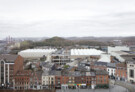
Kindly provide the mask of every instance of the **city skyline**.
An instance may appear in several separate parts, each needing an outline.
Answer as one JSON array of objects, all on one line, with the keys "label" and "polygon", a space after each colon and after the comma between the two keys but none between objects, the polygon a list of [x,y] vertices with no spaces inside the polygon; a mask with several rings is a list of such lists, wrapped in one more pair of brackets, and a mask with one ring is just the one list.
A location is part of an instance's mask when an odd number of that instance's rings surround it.
[{"label": "city skyline", "polygon": [[48,0],[50,1],[44,0],[18,0],[0,0],[0,39],[2,39],[9,36],[14,37],[51,37],[55,36],[66,37],[70,37],[77,36],[75,37],[92,36],[100,37],[105,36],[135,36],[135,20],[135,5],[134,7],[135,1],[133,0],[129,0],[127,3],[127,0],[108,0],[110,1],[104,0],[74,0]]}]

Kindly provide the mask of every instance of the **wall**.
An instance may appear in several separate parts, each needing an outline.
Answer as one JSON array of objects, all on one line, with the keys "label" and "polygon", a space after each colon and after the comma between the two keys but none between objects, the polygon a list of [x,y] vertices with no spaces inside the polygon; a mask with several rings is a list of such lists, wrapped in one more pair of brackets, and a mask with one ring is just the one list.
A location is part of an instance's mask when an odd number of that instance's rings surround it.
[{"label": "wall", "polygon": [[24,59],[20,56],[19,55],[15,61],[14,68],[14,76],[18,71],[22,71],[23,69],[23,65]]},{"label": "wall", "polygon": [[109,82],[109,80],[108,75],[96,75],[96,84],[108,84]]},{"label": "wall", "polygon": [[110,77],[113,73],[113,76],[115,76],[115,73],[116,69],[114,68],[107,68],[107,71],[109,74]]},{"label": "wall", "polygon": [[[135,64],[127,64],[127,75],[128,81],[133,80],[135,83]],[[130,75],[130,70],[134,70],[134,78],[131,78]]]},{"label": "wall", "polygon": [[111,53],[113,51],[119,51],[123,50],[126,51],[130,51],[130,48],[126,46],[117,46],[115,47],[108,47],[108,53]]},{"label": "wall", "polygon": [[56,90],[0,90],[0,92],[56,92]]}]

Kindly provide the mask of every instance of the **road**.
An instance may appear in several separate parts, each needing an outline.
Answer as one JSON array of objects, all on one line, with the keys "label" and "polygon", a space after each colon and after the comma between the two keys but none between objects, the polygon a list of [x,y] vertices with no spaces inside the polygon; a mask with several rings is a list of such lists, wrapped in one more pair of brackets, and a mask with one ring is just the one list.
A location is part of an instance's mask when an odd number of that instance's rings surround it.
[{"label": "road", "polygon": [[120,86],[114,85],[116,86],[110,86],[110,89],[94,89],[96,90],[88,89],[80,89],[78,90],[79,89],[74,89],[60,90],[56,90],[56,92],[129,92],[127,89]]}]

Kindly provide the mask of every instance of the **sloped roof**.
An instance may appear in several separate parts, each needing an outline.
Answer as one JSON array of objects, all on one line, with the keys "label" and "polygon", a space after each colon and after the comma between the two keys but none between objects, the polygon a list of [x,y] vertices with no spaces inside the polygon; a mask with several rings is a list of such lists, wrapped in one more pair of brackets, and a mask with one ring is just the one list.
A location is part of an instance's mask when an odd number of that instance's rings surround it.
[{"label": "sloped roof", "polygon": [[107,63],[105,62],[94,62],[94,65],[106,66],[107,66]]},{"label": "sloped roof", "polygon": [[126,60],[124,61],[135,61],[135,54],[130,54],[128,55],[122,55],[120,56]]},{"label": "sloped roof", "polygon": [[100,62],[105,62],[110,63],[111,61],[111,56],[108,54],[101,54],[101,56],[99,60],[97,61]]},{"label": "sloped roof", "polygon": [[116,64],[114,63],[107,63],[107,67],[111,68],[115,68],[116,66]]},{"label": "sloped roof", "polygon": [[96,75],[108,75],[108,72],[104,70],[95,70]]},{"label": "sloped roof", "polygon": [[121,67],[126,68],[128,66],[124,63],[119,63],[115,65],[117,66],[115,67]]}]

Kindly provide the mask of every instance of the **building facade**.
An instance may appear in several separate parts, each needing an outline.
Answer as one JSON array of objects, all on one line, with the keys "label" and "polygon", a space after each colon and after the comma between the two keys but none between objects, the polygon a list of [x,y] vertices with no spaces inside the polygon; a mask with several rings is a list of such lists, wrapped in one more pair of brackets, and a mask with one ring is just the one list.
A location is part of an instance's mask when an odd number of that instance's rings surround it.
[{"label": "building facade", "polygon": [[105,85],[109,84],[109,77],[107,72],[103,70],[97,70],[95,71],[96,75],[96,85],[104,85],[107,84]]},{"label": "building facade", "polygon": [[[25,71],[27,70],[23,71],[19,71],[15,74],[17,75],[14,75],[14,89],[21,90],[31,89],[30,88],[30,83],[31,71]],[[31,79],[31,81],[32,81],[32,80]]]},{"label": "building facade", "polygon": [[108,63],[107,66],[107,71],[110,77],[110,78],[114,78],[115,76],[116,71],[116,67],[115,63]]},{"label": "building facade", "polygon": [[127,64],[127,77],[128,81],[135,84],[135,63],[131,62]]},{"label": "building facade", "polygon": [[127,79],[127,64],[125,63],[119,63],[117,64],[116,65],[116,71],[115,75],[116,79],[126,81]]},{"label": "building facade", "polygon": [[1,86],[6,87],[13,87],[13,81],[14,67],[14,62],[18,62],[18,61],[21,57],[17,55],[3,54],[1,55],[0,56],[0,86],[3,87]]},{"label": "building facade", "polygon": [[44,89],[47,88],[55,88],[55,76],[53,75],[42,75],[42,84]]}]

